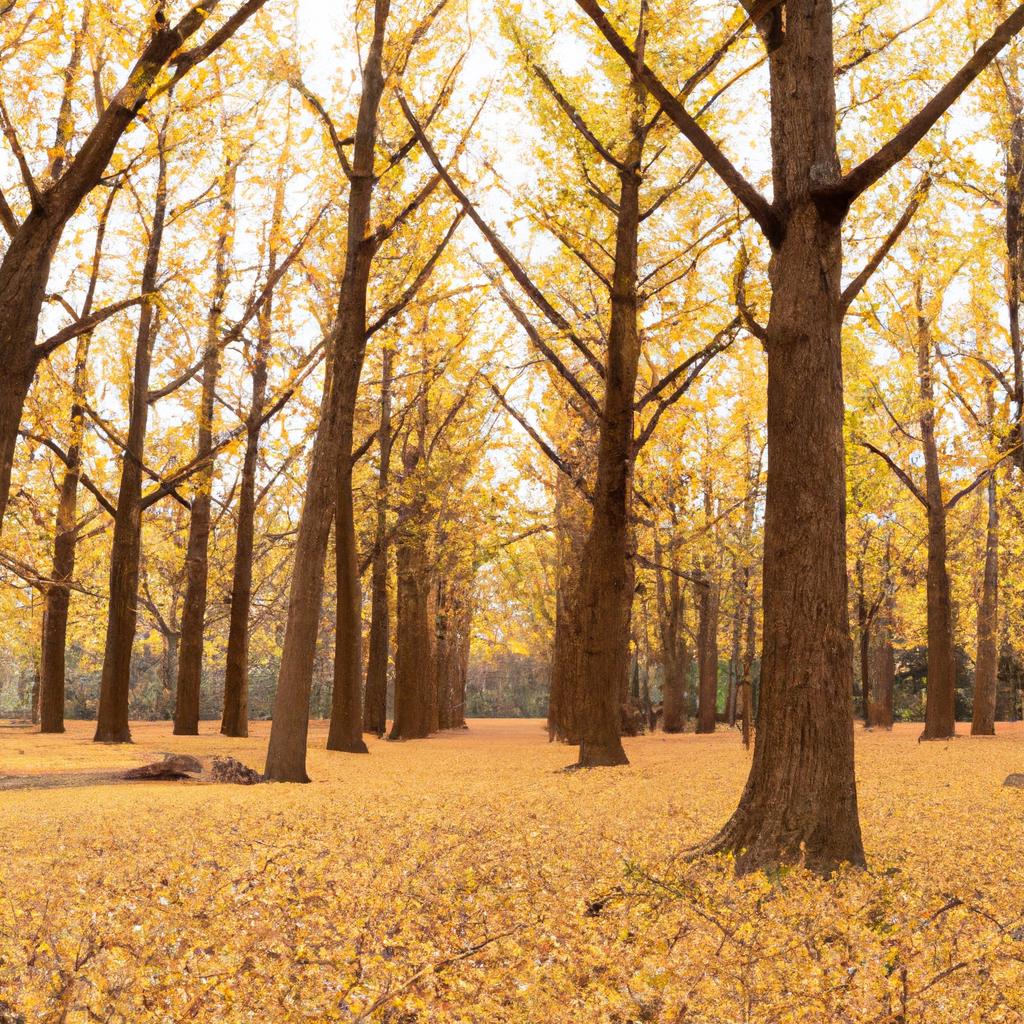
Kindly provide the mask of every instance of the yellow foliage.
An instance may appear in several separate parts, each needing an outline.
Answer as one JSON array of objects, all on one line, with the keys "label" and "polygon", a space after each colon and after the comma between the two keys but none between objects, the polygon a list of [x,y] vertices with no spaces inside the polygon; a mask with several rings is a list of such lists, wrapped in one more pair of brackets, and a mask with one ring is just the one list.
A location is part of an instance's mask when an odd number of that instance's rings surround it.
[{"label": "yellow foliage", "polygon": [[[563,774],[570,750],[548,744],[540,721],[474,721],[470,730],[407,745],[372,741],[369,759],[324,752],[325,724],[313,723],[312,785],[241,787],[165,783],[4,792],[0,834],[0,1000],[32,1022],[204,1022],[381,1021],[393,1024],[626,1022],[925,1024],[1024,1020],[1024,869],[1019,852],[1024,793],[1000,786],[1006,773],[1020,767],[1024,729],[1009,725],[994,739],[918,745],[918,725],[858,737],[858,785],[870,869],[824,882],[796,869],[772,880],[761,874],[737,880],[725,862],[684,863],[679,852],[712,832],[734,807],[749,766],[735,733],[627,739],[631,767]],[[129,766],[167,749],[230,753],[253,765],[261,765],[268,727],[257,723],[249,740],[225,740],[207,723],[199,740],[172,740],[166,723],[135,724],[136,746],[111,749],[90,744],[92,725],[76,722],[63,738],[0,731],[0,763],[8,774]]]}]

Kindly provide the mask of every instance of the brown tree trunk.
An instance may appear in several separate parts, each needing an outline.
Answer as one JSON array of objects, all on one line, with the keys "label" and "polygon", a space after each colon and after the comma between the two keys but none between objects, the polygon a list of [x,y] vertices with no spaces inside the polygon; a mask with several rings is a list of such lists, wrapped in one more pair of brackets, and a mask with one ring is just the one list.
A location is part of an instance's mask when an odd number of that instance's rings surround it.
[{"label": "brown tree trunk", "polygon": [[577,521],[579,501],[572,484],[564,474],[559,473],[556,479],[555,508],[555,523],[558,560],[556,592],[555,625],[551,660],[548,723],[549,740],[575,745],[579,743],[579,723],[578,718],[580,635],[579,602],[580,568],[582,561],[583,534]]},{"label": "brown tree trunk", "polygon": [[840,332],[843,313],[841,223],[845,211],[814,201],[811,190],[838,179],[831,5],[811,0],[789,0],[784,25],[777,11],[765,18],[771,82],[774,207],[784,218],[784,236],[776,240],[771,269],[772,297],[767,329],[769,461],[765,513],[763,653],[757,735],[750,776],[734,816],[708,848],[734,852],[740,872],[795,861],[826,873],[844,861],[863,865],[864,856],[857,809],[850,696],[852,689],[852,650],[848,621],[845,528],[845,476],[843,379]]},{"label": "brown tree trunk", "polygon": [[[742,720],[742,734],[744,747],[749,750],[751,743],[753,719],[753,697],[752,672],[755,653],[756,631],[756,611],[753,599],[747,602],[747,619],[742,671],[739,696]],[[749,569],[746,574],[745,584],[749,587]]]},{"label": "brown tree trunk", "polygon": [[871,622],[865,590],[863,558],[858,558],[856,563],[858,636],[859,646],[859,672],[861,687],[861,710],[865,725],[869,724],[871,695],[870,676]]},{"label": "brown tree trunk", "polygon": [[735,726],[738,713],[739,684],[742,672],[741,659],[741,646],[743,623],[743,614],[746,594],[741,590],[740,582],[741,574],[737,571],[734,576],[736,594],[731,633],[732,638],[730,648],[727,697],[726,704],[726,722],[731,727]]},{"label": "brown tree trunk", "polygon": [[[148,413],[148,395],[153,343],[156,333],[154,303],[145,299],[140,308],[131,393],[129,424],[122,466],[110,562],[108,617],[95,740],[99,742],[130,742],[129,703],[131,660],[137,617],[142,506],[141,502],[142,468]],[[168,117],[158,135],[158,175],[154,210],[142,280],[142,292],[147,295],[155,293],[167,202],[165,143]]]},{"label": "brown tree trunk", "polygon": [[391,448],[391,382],[393,355],[392,349],[385,347],[383,355],[380,423],[378,433],[379,464],[376,500],[376,522],[371,583],[371,618],[368,644],[369,648],[363,714],[363,730],[380,737],[386,733],[386,726],[390,621],[388,580],[389,572],[389,543],[387,523],[387,508],[389,491]]},{"label": "brown tree trunk", "polygon": [[682,733],[685,729],[687,717],[686,691],[690,669],[690,654],[684,636],[685,606],[684,593],[679,573],[675,569],[675,557],[671,566],[663,567],[665,554],[657,534],[654,542],[655,560],[659,566],[655,577],[663,679],[662,690],[662,728],[665,733]]},{"label": "brown tree trunk", "polygon": [[996,473],[994,469],[989,476],[987,488],[988,513],[982,594],[977,621],[977,650],[971,735],[995,735],[995,722],[998,662],[998,594],[999,576],[998,557],[999,533]]},{"label": "brown tree trunk", "polygon": [[706,573],[702,575],[703,583],[697,589],[698,621],[697,651],[698,663],[698,716],[695,732],[705,734],[716,732],[718,682],[718,636],[719,591],[716,581]]},{"label": "brown tree trunk", "polygon": [[241,477],[231,596],[229,628],[225,667],[224,702],[220,733],[233,737],[246,737],[248,733],[248,718],[249,618],[252,596],[254,534],[256,501],[256,472],[259,449],[259,422],[265,402],[267,379],[267,356],[270,338],[271,301],[270,296],[261,314],[252,374],[252,390],[246,444]]},{"label": "brown tree trunk", "polygon": [[209,569],[209,544],[214,466],[212,455],[214,410],[220,363],[220,327],[228,280],[228,262],[232,250],[234,189],[238,165],[229,156],[221,186],[221,220],[216,247],[213,293],[207,320],[207,336],[202,371],[202,388],[198,419],[196,458],[209,460],[198,473],[192,501],[185,564],[186,589],[181,621],[181,641],[177,680],[174,725],[174,735],[198,735],[198,726]]},{"label": "brown tree trunk", "polygon": [[[630,138],[619,174],[620,184],[616,224],[616,243],[611,292],[611,314],[608,332],[603,411],[599,427],[596,481],[593,492],[591,525],[584,548],[580,592],[579,726],[580,732],[579,767],[613,766],[629,763],[621,742],[621,691],[628,669],[629,615],[633,597],[629,526],[634,433],[634,399],[640,349],[638,326],[637,268],[643,150],[645,137],[645,90],[634,78]],[[643,49],[642,28],[637,47]]]},{"label": "brown tree trunk", "polygon": [[925,725],[921,739],[943,739],[955,735],[955,703],[956,671],[954,650],[953,608],[947,564],[946,508],[943,497],[935,432],[935,406],[930,329],[923,305],[921,282],[919,278],[914,289],[917,308],[919,392],[922,405],[920,423],[925,472],[927,511],[927,619],[928,665]]},{"label": "brown tree trunk", "polygon": [[338,612],[331,733],[334,748],[366,749],[361,736],[361,712],[352,720],[359,698],[361,675],[359,632],[353,637],[352,622],[359,623],[359,582],[355,562],[351,499],[352,419],[366,339],[366,294],[374,245],[369,229],[374,183],[374,154],[377,138],[377,117],[384,86],[382,67],[384,38],[389,8],[389,0],[375,0],[374,31],[364,68],[352,161],[352,178],[349,192],[346,259],[332,344],[331,382],[326,391],[311,461],[297,540],[284,647],[282,653],[265,774],[269,781],[305,782],[310,692],[323,588],[324,566],[331,522],[338,505],[337,548]]},{"label": "brown tree trunk", "polygon": [[395,661],[395,715],[389,738],[393,740],[426,738],[432,732],[432,677],[430,605],[431,583],[426,554],[415,538],[403,537],[396,548],[397,582],[397,611]]},{"label": "brown tree trunk", "polygon": [[76,347],[70,434],[65,471],[59,496],[55,527],[52,581],[46,592],[46,605],[43,621],[40,679],[40,724],[42,733],[64,733],[65,675],[65,659],[70,596],[70,583],[74,574],[77,540],[77,499],[81,468],[81,451],[84,435],[84,410],[82,404],[86,385],[85,381],[90,335],[86,334],[79,339]]}]

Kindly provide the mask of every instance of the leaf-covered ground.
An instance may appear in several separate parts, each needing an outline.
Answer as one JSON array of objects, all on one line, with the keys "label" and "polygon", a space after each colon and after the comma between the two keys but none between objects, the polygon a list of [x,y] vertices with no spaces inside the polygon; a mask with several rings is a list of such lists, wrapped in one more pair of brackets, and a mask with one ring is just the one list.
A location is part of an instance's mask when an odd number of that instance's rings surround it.
[{"label": "leaf-covered ground", "polygon": [[[324,725],[313,725],[310,786],[96,785],[0,793],[0,1020],[89,1022],[387,1021],[393,1024],[628,1022],[878,1022],[995,1022],[1024,1021],[1024,792],[1001,787],[1006,773],[1024,770],[1024,730],[1005,726],[996,739],[917,744],[918,726],[899,726],[892,735],[858,733],[859,794],[871,870],[821,882],[799,871],[735,880],[726,863],[683,864],[677,852],[712,832],[735,806],[749,763],[736,733],[627,740],[631,767],[565,774],[572,751],[548,744],[541,722],[474,721],[471,730],[404,745],[372,742],[369,758],[326,753]],[[200,739],[173,738],[168,723],[137,724],[134,747],[95,747],[88,723],[74,723],[63,738],[0,727],[0,774],[105,770],[151,760],[156,752],[228,753],[261,768],[268,727],[257,723],[249,740],[224,740],[208,722]]]}]

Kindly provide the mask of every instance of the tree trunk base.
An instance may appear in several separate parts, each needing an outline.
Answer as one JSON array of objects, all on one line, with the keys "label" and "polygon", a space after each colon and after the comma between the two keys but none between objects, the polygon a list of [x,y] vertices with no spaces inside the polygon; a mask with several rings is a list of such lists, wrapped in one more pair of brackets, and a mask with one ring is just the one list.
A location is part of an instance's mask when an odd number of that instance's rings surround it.
[{"label": "tree trunk base", "polygon": [[221,729],[220,731],[223,736],[231,738],[248,738],[248,729]]},{"label": "tree trunk base", "polygon": [[689,860],[707,856],[728,855],[734,856],[736,874],[741,876],[759,871],[772,873],[784,865],[798,865],[824,877],[829,877],[845,864],[860,868],[867,867],[858,835],[854,841],[816,823],[803,829],[795,829],[781,819],[784,809],[779,801],[773,801],[777,808],[775,815],[770,808],[762,808],[762,814],[745,813],[740,809],[715,837],[686,852]]},{"label": "tree trunk base", "polygon": [[571,767],[581,769],[599,767],[609,767],[626,766],[630,763],[620,742],[601,746],[588,745],[581,748],[578,762]]},{"label": "tree trunk base", "polygon": [[956,738],[955,725],[951,730],[947,731],[945,727],[930,729],[926,726],[919,738],[919,742],[937,740],[944,740]]},{"label": "tree trunk base", "polygon": [[326,749],[337,752],[361,754],[368,754],[369,750],[365,742],[361,738],[357,740],[344,742],[328,743]]},{"label": "tree trunk base", "polygon": [[199,732],[198,727],[190,726],[175,726],[173,730],[172,734],[176,736],[198,736]]},{"label": "tree trunk base", "polygon": [[40,734],[63,734],[66,730],[63,724],[56,726],[50,726],[43,724],[40,728]]},{"label": "tree trunk base", "polygon": [[94,742],[110,744],[130,744],[133,742],[131,737],[130,730],[102,730],[98,729],[94,737]]}]

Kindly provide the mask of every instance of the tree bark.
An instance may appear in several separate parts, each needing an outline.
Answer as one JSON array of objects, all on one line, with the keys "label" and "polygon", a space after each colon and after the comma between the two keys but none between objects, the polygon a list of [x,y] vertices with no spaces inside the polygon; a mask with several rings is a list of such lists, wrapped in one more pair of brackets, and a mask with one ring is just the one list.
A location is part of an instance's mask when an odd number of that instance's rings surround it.
[{"label": "tree bark", "polygon": [[[613,766],[629,763],[621,742],[621,691],[628,670],[629,616],[633,596],[629,525],[634,434],[634,404],[639,355],[637,276],[643,150],[645,138],[645,90],[634,77],[631,86],[633,106],[629,140],[619,173],[620,182],[605,374],[605,392],[598,439],[596,480],[593,493],[591,526],[584,547],[580,593],[579,725],[580,729],[579,767]],[[643,49],[643,28],[637,45]]]},{"label": "tree bark", "polygon": [[843,382],[840,333],[843,314],[841,220],[845,212],[815,201],[811,190],[840,178],[836,138],[832,6],[811,0],[789,0],[784,33],[778,11],[766,18],[771,93],[774,209],[784,215],[784,236],[776,242],[771,267],[772,300],[765,335],[768,363],[768,468],[765,518],[763,650],[757,736],[750,775],[736,813],[706,849],[734,852],[739,872],[797,861],[826,874],[843,862],[864,865],[864,855],[857,810],[851,709],[852,653],[848,619],[845,520],[846,509]]},{"label": "tree bark", "polygon": [[579,601],[580,573],[584,535],[577,520],[580,502],[571,481],[560,471],[555,482],[555,524],[558,559],[556,594],[555,625],[551,661],[548,719],[549,740],[574,745],[579,744],[579,719],[578,715],[580,636]]},{"label": "tree bark", "polygon": [[198,726],[209,569],[208,553],[211,524],[212,489],[216,469],[212,455],[214,410],[220,364],[220,328],[228,281],[228,261],[232,252],[234,190],[238,166],[228,155],[221,186],[221,219],[216,246],[213,292],[207,320],[207,336],[202,371],[202,390],[198,416],[196,458],[209,460],[197,474],[191,509],[185,564],[186,589],[181,621],[181,640],[177,679],[174,725],[174,735],[198,735]]},{"label": "tree bark", "polygon": [[[361,712],[352,720],[361,682],[359,636],[352,637],[352,623],[359,620],[359,582],[355,562],[351,499],[352,419],[366,339],[366,294],[374,245],[369,229],[374,184],[374,161],[378,112],[384,86],[382,66],[385,30],[390,5],[388,0],[375,0],[373,36],[364,66],[353,154],[348,207],[346,256],[336,321],[329,344],[332,350],[331,381],[325,392],[299,526],[284,646],[282,653],[265,774],[267,780],[305,782],[310,692],[323,588],[324,566],[331,521],[337,508],[338,618],[330,747],[366,748],[361,736]],[[354,666],[356,699],[352,700],[351,675]]]},{"label": "tree bark", "polygon": [[[141,503],[142,467],[148,415],[148,396],[153,344],[156,332],[154,303],[148,297],[141,305],[136,341],[128,431],[122,466],[110,562],[108,617],[95,742],[131,742],[129,723],[129,702],[131,662],[137,617],[142,507]],[[142,279],[142,292],[148,296],[155,292],[167,204],[167,168],[165,145],[169,115],[157,135],[158,171],[154,210]]]},{"label": "tree bark", "polygon": [[716,581],[705,572],[702,576],[703,582],[697,589],[698,627],[697,647],[699,684],[698,689],[698,716],[696,732],[700,734],[714,733],[716,728],[718,684],[718,636],[719,591]]},{"label": "tree bark", "polygon": [[55,527],[52,581],[46,591],[46,604],[44,613],[40,677],[40,724],[42,733],[61,733],[65,731],[64,720],[66,669],[65,661],[70,597],[70,583],[74,575],[77,541],[77,500],[81,469],[81,452],[84,436],[84,411],[83,407],[90,334],[79,337],[76,347],[67,459],[58,502]]},{"label": "tree bark", "polygon": [[989,476],[987,490],[988,509],[982,594],[977,621],[977,650],[971,735],[994,735],[998,666],[998,633],[999,611],[998,597],[999,577],[998,556],[999,530],[996,471],[992,470]]},{"label": "tree bark", "polygon": [[391,383],[393,351],[385,346],[383,359],[378,438],[379,462],[376,501],[376,523],[371,582],[371,618],[368,644],[369,648],[363,715],[363,730],[382,738],[386,729],[390,621],[388,580],[389,572],[389,543],[387,523],[387,510],[390,476],[391,442]]},{"label": "tree bark", "polygon": [[921,404],[920,424],[925,474],[925,496],[927,503],[927,617],[928,667],[925,724],[921,739],[943,739],[955,735],[955,704],[956,670],[954,652],[953,609],[947,563],[946,508],[943,497],[935,430],[935,404],[930,329],[923,305],[921,280],[914,285],[917,310],[919,391]]},{"label": "tree bark", "polygon": [[663,703],[662,726],[665,733],[682,733],[685,729],[687,717],[686,692],[690,668],[690,653],[686,643],[684,631],[685,609],[684,594],[679,574],[662,567],[665,556],[660,540],[655,536],[656,580],[661,659],[663,676],[662,693]]}]

